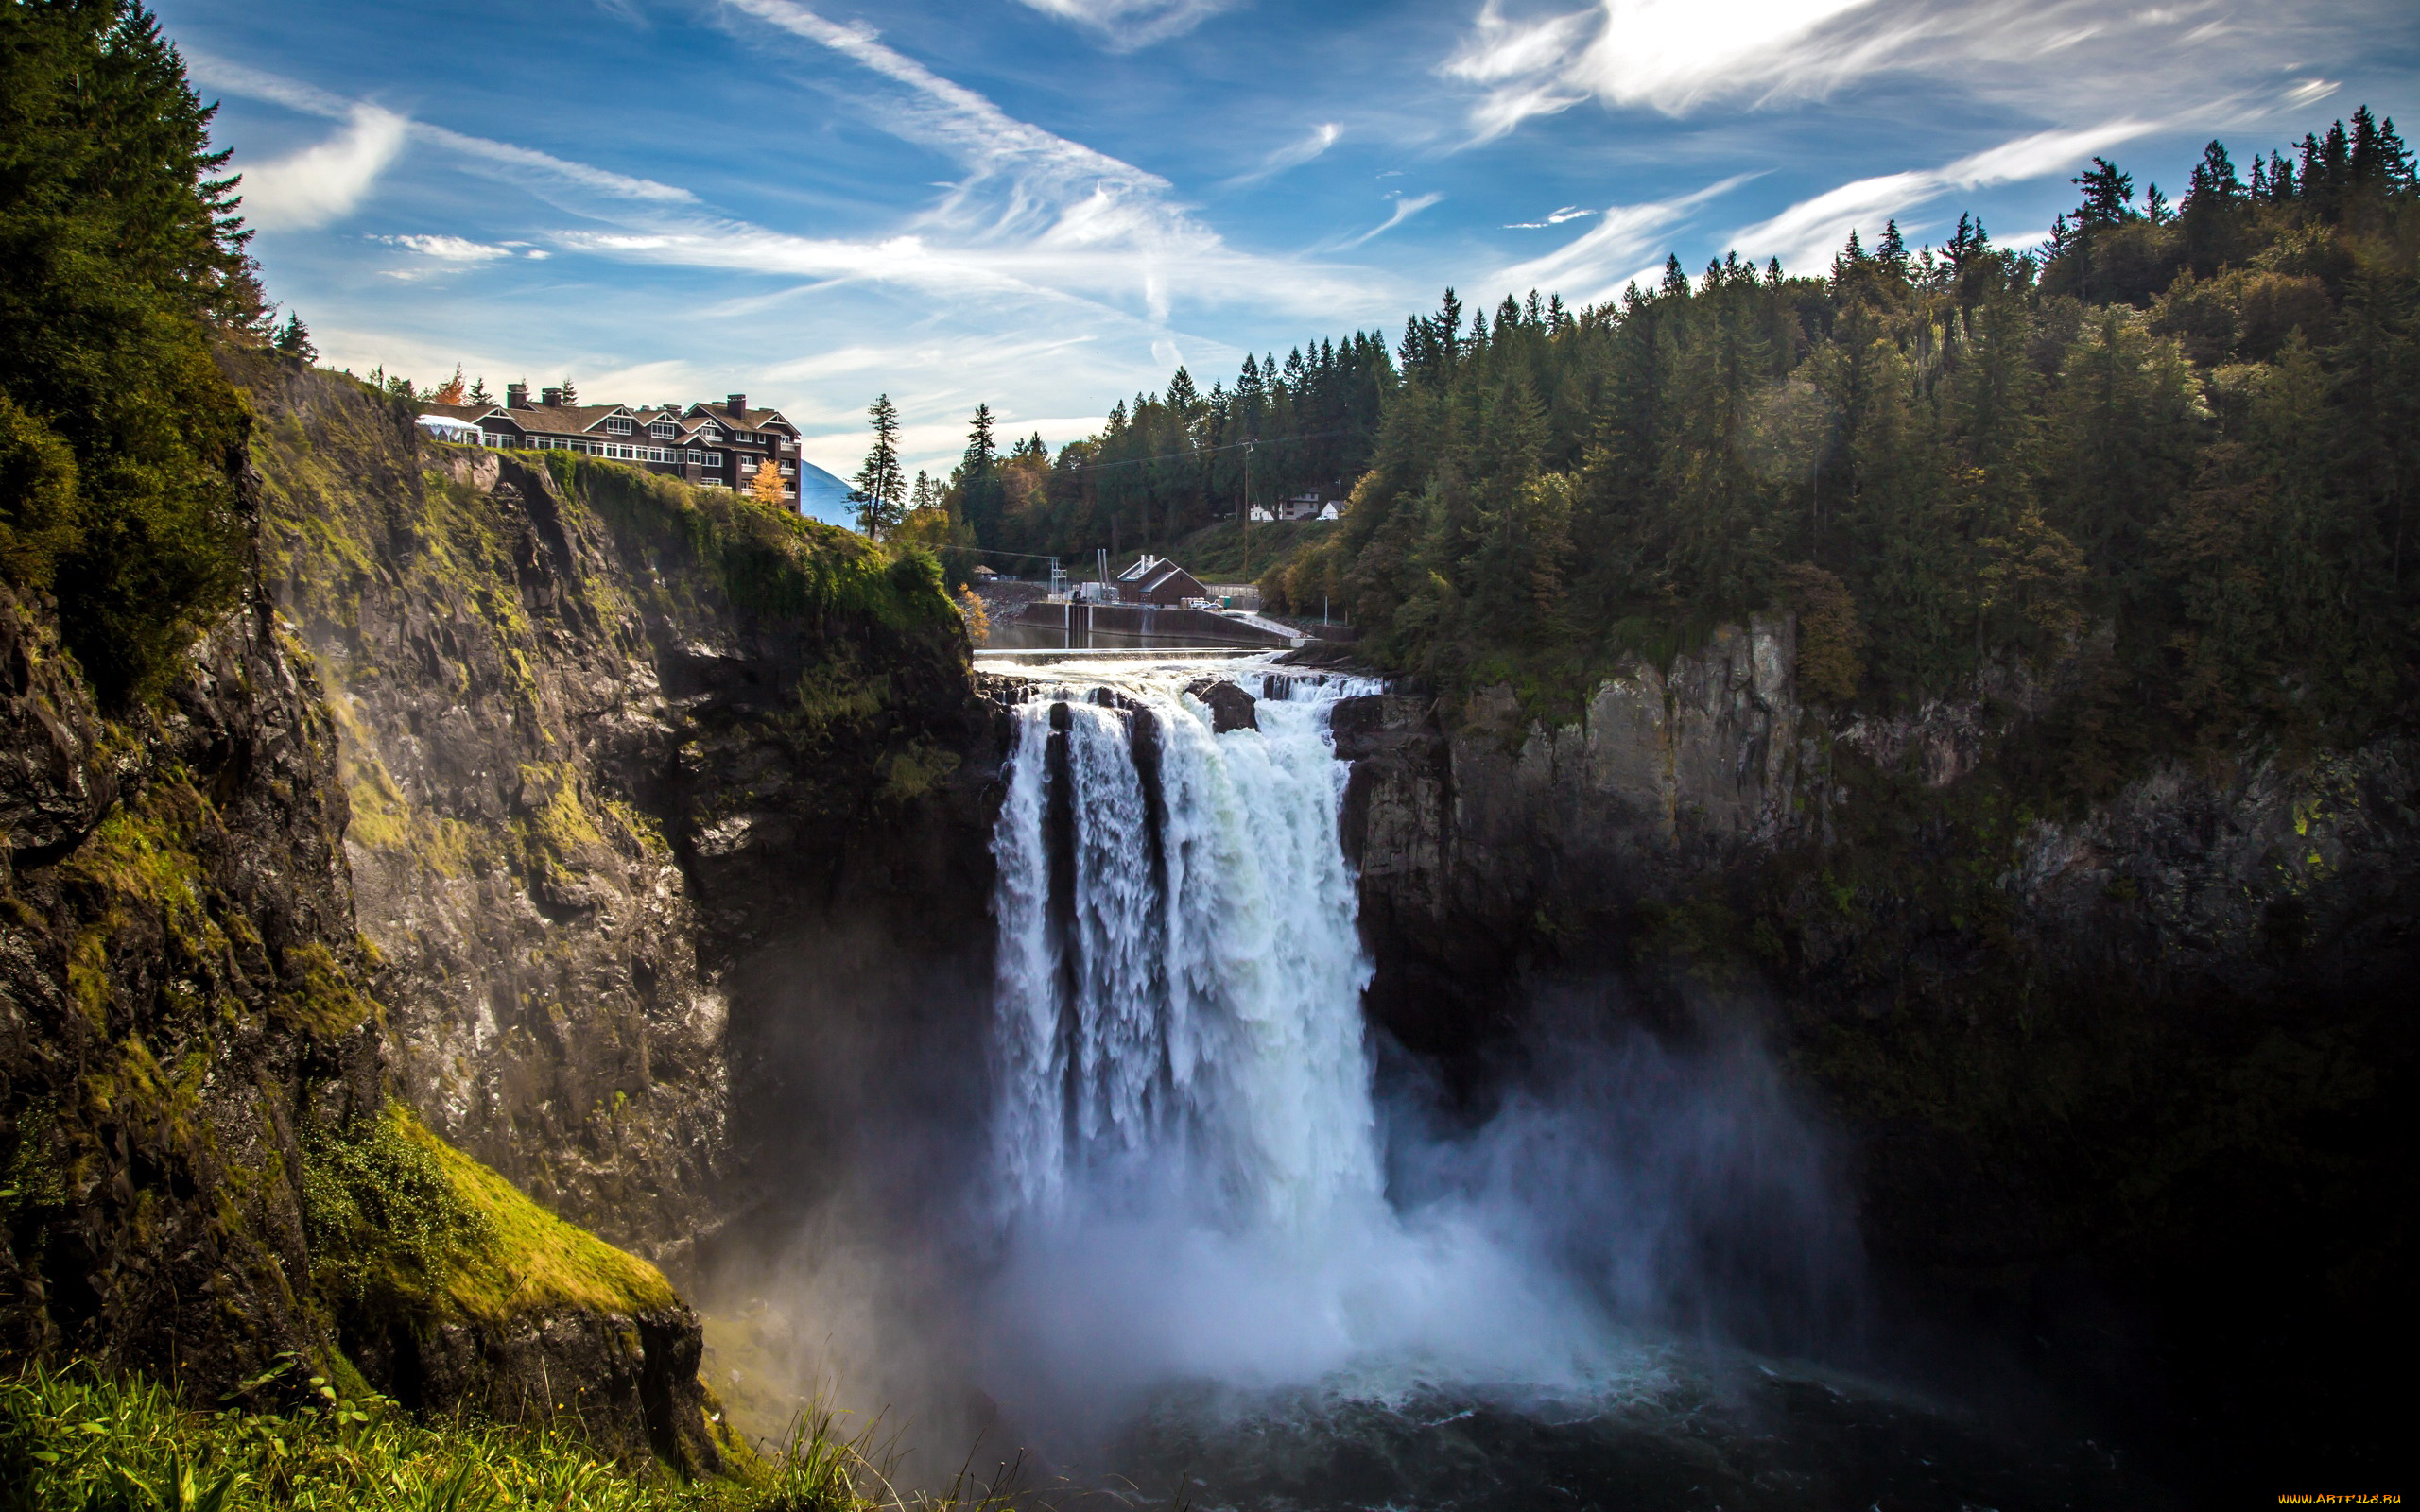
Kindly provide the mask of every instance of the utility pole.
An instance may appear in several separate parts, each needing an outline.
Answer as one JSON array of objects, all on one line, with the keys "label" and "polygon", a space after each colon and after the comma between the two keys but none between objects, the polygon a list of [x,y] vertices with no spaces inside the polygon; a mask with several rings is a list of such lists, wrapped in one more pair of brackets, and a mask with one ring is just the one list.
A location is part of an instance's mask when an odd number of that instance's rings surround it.
[{"label": "utility pole", "polygon": [[1250,564],[1249,518],[1252,503],[1252,464],[1256,441],[1248,440],[1245,446],[1246,455],[1246,474],[1241,522],[1243,578],[1246,583],[1251,583]]}]

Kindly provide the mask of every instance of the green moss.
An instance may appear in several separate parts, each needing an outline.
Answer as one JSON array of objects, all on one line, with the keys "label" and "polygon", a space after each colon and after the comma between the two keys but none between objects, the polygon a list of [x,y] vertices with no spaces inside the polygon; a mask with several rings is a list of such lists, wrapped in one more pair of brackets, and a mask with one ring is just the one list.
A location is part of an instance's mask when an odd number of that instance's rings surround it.
[{"label": "green moss", "polygon": [[340,1307],[374,1315],[425,1315],[431,1308],[494,1322],[529,1311],[569,1306],[626,1315],[676,1305],[674,1290],[654,1266],[545,1211],[498,1174],[433,1135],[401,1104],[389,1104],[383,1113],[346,1129],[315,1131],[306,1143],[304,1195],[317,1280]]},{"label": "green moss", "polygon": [[280,988],[271,1011],[280,1022],[326,1039],[335,1039],[359,1026],[377,1012],[377,1005],[358,988],[354,975],[325,945],[314,941],[288,948],[284,954]]},{"label": "green moss", "polygon": [[479,1215],[485,1242],[461,1253],[446,1278],[446,1296],[472,1315],[493,1319],[534,1309],[567,1305],[626,1314],[671,1306],[678,1298],[658,1268],[545,1211],[493,1171],[437,1138],[398,1108],[390,1116],[401,1117],[407,1135],[434,1157],[464,1208]]}]

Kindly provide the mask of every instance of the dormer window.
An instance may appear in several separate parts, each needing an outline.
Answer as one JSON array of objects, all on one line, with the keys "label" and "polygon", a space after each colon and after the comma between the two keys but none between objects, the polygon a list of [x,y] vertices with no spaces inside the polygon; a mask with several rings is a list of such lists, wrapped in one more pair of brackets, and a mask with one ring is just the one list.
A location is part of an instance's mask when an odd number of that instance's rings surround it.
[{"label": "dormer window", "polygon": [[722,431],[717,426],[710,423],[701,427],[698,433],[700,438],[710,442],[722,440]]},{"label": "dormer window", "polygon": [[676,438],[677,428],[673,421],[666,420],[659,420],[649,423],[648,429],[651,437],[661,439],[671,439]]},{"label": "dormer window", "polygon": [[628,419],[616,417],[608,419],[605,424],[605,429],[610,435],[631,435],[633,429],[632,422]]}]

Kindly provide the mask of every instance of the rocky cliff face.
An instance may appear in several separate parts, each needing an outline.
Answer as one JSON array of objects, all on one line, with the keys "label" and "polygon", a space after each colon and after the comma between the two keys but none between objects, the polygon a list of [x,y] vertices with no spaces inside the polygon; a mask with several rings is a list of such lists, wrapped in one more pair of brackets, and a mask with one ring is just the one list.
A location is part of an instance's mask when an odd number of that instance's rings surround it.
[{"label": "rocky cliff face", "polygon": [[[148,705],[103,712],[63,650],[53,606],[0,591],[0,1358],[75,1359],[161,1373],[204,1402],[232,1395],[290,1402],[315,1370],[349,1393],[370,1386],[429,1408],[473,1405],[509,1418],[551,1420],[569,1408],[604,1452],[710,1468],[719,1453],[697,1370],[703,1338],[697,1318],[655,1268],[543,1211],[498,1175],[434,1137],[390,1100],[393,1016],[374,989],[396,973],[357,929],[348,834],[365,816],[349,809],[342,726],[354,710],[325,698],[311,658],[255,576],[235,611],[199,635],[164,695]],[[232,353],[231,365],[306,387],[316,380],[268,359]],[[266,485],[247,467],[238,490],[256,517]],[[610,836],[579,832],[562,852],[610,849]],[[582,907],[574,868],[562,867],[562,907]],[[462,678],[441,659],[420,671],[458,687]]]},{"label": "rocky cliff face", "polygon": [[1617,912],[1750,848],[1771,848],[1805,832],[1812,810],[1801,789],[1814,747],[1801,747],[1807,718],[1794,696],[1794,627],[1787,616],[1720,629],[1702,651],[1677,658],[1668,671],[1640,660],[1597,688],[1579,724],[1554,728],[1524,723],[1510,689],[1486,689],[1448,719],[1430,701],[1398,696],[1347,702],[1335,715],[1339,755],[1357,762],[1346,801],[1345,842],[1362,875],[1364,924],[1382,975],[1373,993],[1393,1029],[1419,1050],[1454,1056],[1502,1024],[1519,992],[1521,965],[1553,950],[1554,921]]},{"label": "rocky cliff face", "polygon": [[554,466],[423,442],[406,410],[334,377],[264,362],[238,373],[259,408],[271,581],[325,668],[354,814],[345,840],[361,896],[361,927],[384,957],[390,1043],[406,1097],[438,1132],[485,1159],[547,1205],[620,1242],[673,1262],[769,1189],[811,1178],[860,1119],[863,1040],[936,1012],[977,1011],[988,960],[988,857],[980,811],[990,717],[970,698],[964,637],[937,586],[897,575],[845,532],[780,523],[621,468],[557,455]]},{"label": "rocky cliff face", "polygon": [[[2399,735],[2343,751],[2300,752],[2249,745],[2228,761],[2163,761],[2095,801],[2043,797],[2036,727],[2060,702],[2059,681],[2005,670],[1974,696],[1888,717],[1826,715],[1796,697],[1790,624],[1779,618],[1727,630],[1664,668],[1636,663],[1599,687],[1576,724],[1523,724],[1508,692],[1483,693],[1460,711],[1394,696],[1339,708],[1339,752],[1356,759],[1345,820],[1375,961],[1373,1014],[1405,1042],[1470,1071],[1502,1045],[1538,987],[1577,978],[1619,981],[1630,1011],[1670,1024],[1705,1010],[1748,1014],[1855,1139],[1866,1238],[1886,1272],[2012,1336],[2052,1377],[2232,1435],[2359,1445],[2371,1406],[2353,1385],[2287,1409],[2262,1398],[2264,1372],[2290,1372],[2295,1346],[2395,1306],[2381,1281],[2406,1263],[2409,1240],[2379,1211],[2409,1211],[2411,1135],[2391,1110],[2414,1091],[2414,1033],[2401,988],[2420,955],[2420,751]],[[2216,1348],[2211,1324],[2245,1286],[2259,1288],[2271,1331]],[[2313,1249],[2280,1236],[2326,1230],[2340,1237]]]},{"label": "rocky cliff face", "polygon": [[333,772],[334,736],[307,671],[280,644],[271,615],[257,598],[200,640],[163,708],[104,722],[61,650],[48,607],[1,597],[0,804],[9,817],[9,871],[0,922],[0,1327],[12,1352],[69,1352],[222,1383],[261,1371],[282,1351],[315,1352],[325,1328],[309,1304],[298,1128],[378,1096],[376,1045],[341,843],[346,810]]},{"label": "rocky cliff face", "polygon": [[[369,1385],[429,1407],[475,1404],[508,1418],[553,1419],[550,1382],[579,1382],[581,1421],[608,1452],[711,1467],[717,1452],[698,1375],[699,1321],[653,1267],[543,1211],[493,1172],[428,1135],[389,1102],[389,1016],[376,998],[377,951],[357,930],[338,723],[304,648],[254,576],[235,611],[199,634],[165,692],[149,705],[103,712],[60,644],[54,607],[0,591],[0,819],[8,850],[0,880],[0,1357],[74,1359],[160,1373],[207,1402],[225,1393],[288,1401],[314,1370],[351,1393]],[[453,1215],[445,1242],[400,1241],[433,1212]],[[256,509],[263,480],[247,469],[238,491]]]}]

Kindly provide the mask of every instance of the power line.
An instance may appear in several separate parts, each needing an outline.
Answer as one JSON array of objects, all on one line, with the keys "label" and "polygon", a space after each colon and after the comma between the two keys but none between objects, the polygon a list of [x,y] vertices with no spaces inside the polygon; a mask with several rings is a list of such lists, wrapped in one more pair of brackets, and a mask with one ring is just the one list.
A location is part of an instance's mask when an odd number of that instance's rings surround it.
[{"label": "power line", "polygon": [[1196,457],[1225,451],[1253,448],[1262,444],[1276,446],[1292,442],[1360,435],[1361,431],[1357,427],[1272,438],[1253,438],[1233,443],[1112,462],[1078,463],[1063,468],[1068,472],[1097,471],[1142,465],[1156,461],[1184,457]]}]

